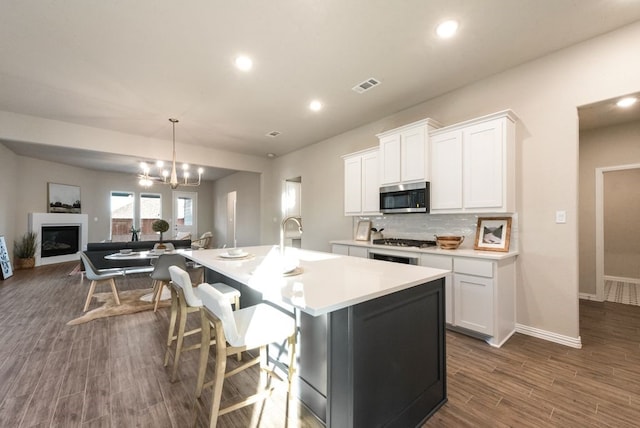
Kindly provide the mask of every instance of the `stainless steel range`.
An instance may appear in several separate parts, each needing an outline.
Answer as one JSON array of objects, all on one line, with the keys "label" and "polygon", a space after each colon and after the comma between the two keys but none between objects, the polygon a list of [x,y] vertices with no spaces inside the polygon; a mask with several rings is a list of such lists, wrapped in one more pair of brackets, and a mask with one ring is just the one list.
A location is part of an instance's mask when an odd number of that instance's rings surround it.
[{"label": "stainless steel range", "polygon": [[369,258],[374,259],[398,263],[411,264],[415,265],[419,264],[419,257],[414,253],[408,252],[404,250],[393,250],[391,247],[422,248],[426,248],[436,246],[436,242],[434,241],[407,239],[391,238],[386,238],[382,239],[374,239],[372,243],[375,245],[382,245],[390,248],[386,249],[374,248],[369,248]]},{"label": "stainless steel range", "polygon": [[384,238],[382,239],[374,239],[372,243],[375,245],[381,245],[401,247],[409,247],[426,248],[436,246],[436,241],[422,240],[407,239],[393,238]]}]

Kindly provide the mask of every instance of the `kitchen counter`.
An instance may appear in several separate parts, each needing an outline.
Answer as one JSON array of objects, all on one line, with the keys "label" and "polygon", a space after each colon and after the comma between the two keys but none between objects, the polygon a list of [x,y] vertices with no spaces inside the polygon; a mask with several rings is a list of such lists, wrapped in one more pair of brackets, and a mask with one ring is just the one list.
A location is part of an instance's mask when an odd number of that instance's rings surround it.
[{"label": "kitchen counter", "polygon": [[[184,253],[186,257],[206,267],[205,276],[208,283],[220,281],[241,290],[241,307],[266,302],[289,314],[298,323],[299,337],[297,349],[296,391],[301,401],[329,427],[346,428],[377,426],[396,427],[418,427],[446,402],[446,378],[444,284],[448,270],[398,264],[287,247],[283,264],[278,246],[258,246],[244,248],[250,255],[245,258],[230,258],[226,249],[201,250]],[[277,351],[269,351],[269,358],[284,365],[288,364],[287,349],[281,345],[271,344]],[[299,269],[284,275],[282,266],[295,267]]]},{"label": "kitchen counter", "polygon": [[507,252],[479,251],[469,248],[464,248],[464,243],[462,247],[455,250],[442,250],[436,246],[427,248],[409,247],[404,247],[385,245],[377,245],[373,244],[369,241],[345,240],[332,240],[330,244],[354,246],[370,248],[380,250],[390,250],[417,253],[434,254],[461,257],[475,258],[491,260],[502,260],[517,256],[519,252],[515,250]]},{"label": "kitchen counter", "polygon": [[278,270],[279,262],[279,246],[256,246],[242,248],[252,256],[245,259],[223,259],[221,255],[227,253],[227,249],[199,250],[185,255],[192,260],[225,276],[244,284],[261,293],[266,300],[289,304],[312,316],[322,315],[444,277],[449,272],[445,270],[416,266],[405,266],[374,260],[350,257],[287,247],[285,255],[289,260],[297,260],[300,270],[300,274],[288,276],[281,275]]}]

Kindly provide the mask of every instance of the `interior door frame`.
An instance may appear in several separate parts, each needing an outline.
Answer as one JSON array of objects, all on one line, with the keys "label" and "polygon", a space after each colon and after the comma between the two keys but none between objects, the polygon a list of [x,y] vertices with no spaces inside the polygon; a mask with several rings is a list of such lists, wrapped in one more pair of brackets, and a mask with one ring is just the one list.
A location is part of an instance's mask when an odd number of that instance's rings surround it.
[{"label": "interior door frame", "polygon": [[175,236],[178,231],[185,231],[183,230],[179,230],[177,223],[177,202],[178,198],[183,197],[187,197],[191,198],[194,204],[193,220],[193,224],[188,228],[192,235],[192,240],[198,238],[198,224],[197,220],[198,214],[198,192],[187,192],[179,190],[172,190],[172,224],[173,232],[172,236]]},{"label": "interior door frame", "polygon": [[626,165],[621,165],[595,168],[595,222],[596,229],[595,238],[596,260],[596,301],[604,301],[604,209],[604,174],[608,172],[635,169],[640,169],[640,164],[630,164]]}]

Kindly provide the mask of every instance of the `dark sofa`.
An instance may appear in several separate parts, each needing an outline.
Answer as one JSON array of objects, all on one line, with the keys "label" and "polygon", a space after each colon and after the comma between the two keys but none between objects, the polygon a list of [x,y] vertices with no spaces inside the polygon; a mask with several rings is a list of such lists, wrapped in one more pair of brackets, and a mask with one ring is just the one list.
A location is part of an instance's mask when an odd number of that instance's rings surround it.
[{"label": "dark sofa", "polygon": [[[150,260],[128,260],[124,259],[112,260],[108,260],[103,257],[112,254],[117,253],[122,249],[130,249],[133,251],[140,251],[151,250],[158,241],[132,241],[130,242],[110,242],[88,243],[85,253],[94,265],[96,269],[107,269],[137,267],[150,267]],[[165,240],[164,243],[172,243],[176,249],[181,248],[191,249],[191,239],[184,239],[182,240]]]}]

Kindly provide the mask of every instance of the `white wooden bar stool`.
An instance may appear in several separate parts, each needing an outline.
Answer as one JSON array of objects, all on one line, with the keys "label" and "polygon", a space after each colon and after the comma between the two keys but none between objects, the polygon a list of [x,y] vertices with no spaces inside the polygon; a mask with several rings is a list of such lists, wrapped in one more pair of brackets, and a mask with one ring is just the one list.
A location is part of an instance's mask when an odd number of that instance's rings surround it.
[{"label": "white wooden bar stool", "polygon": [[[287,372],[287,382],[288,399],[291,395],[291,387],[295,366],[296,325],[295,319],[264,303],[233,311],[227,298],[215,288],[203,286],[200,290],[200,298],[203,304],[201,315],[201,327],[202,331],[199,369],[196,390],[196,403],[201,402],[201,395],[203,388],[212,386],[213,390],[210,417],[210,428],[216,427],[218,417],[265,399],[274,389],[270,381],[273,376],[282,380],[268,365],[266,348],[270,343],[287,341],[290,360]],[[262,374],[266,374],[263,387],[256,393],[238,402],[221,407],[221,401],[224,379],[234,375],[259,363]],[[226,367],[228,355],[253,349],[259,349],[259,356],[227,372]],[[213,380],[205,384],[204,382],[210,347],[215,342],[215,370]],[[212,331],[215,335],[215,340],[211,341]]]},{"label": "white wooden bar stool", "polygon": [[[204,283],[193,288],[190,276],[186,271],[176,266],[170,266],[169,271],[171,279],[170,286],[172,295],[171,308],[166,351],[164,361],[164,367],[168,365],[170,356],[173,352],[173,363],[170,380],[175,383],[181,353],[200,348],[200,343],[184,347],[184,337],[201,332],[201,327],[185,332],[188,313],[200,312],[202,308],[202,302],[200,298],[202,287],[214,288],[226,298],[230,305],[232,302],[237,310],[239,306],[239,299],[241,294],[238,290],[223,283],[208,284]],[[175,351],[171,348],[175,340]],[[241,357],[238,352],[238,361]]]}]

